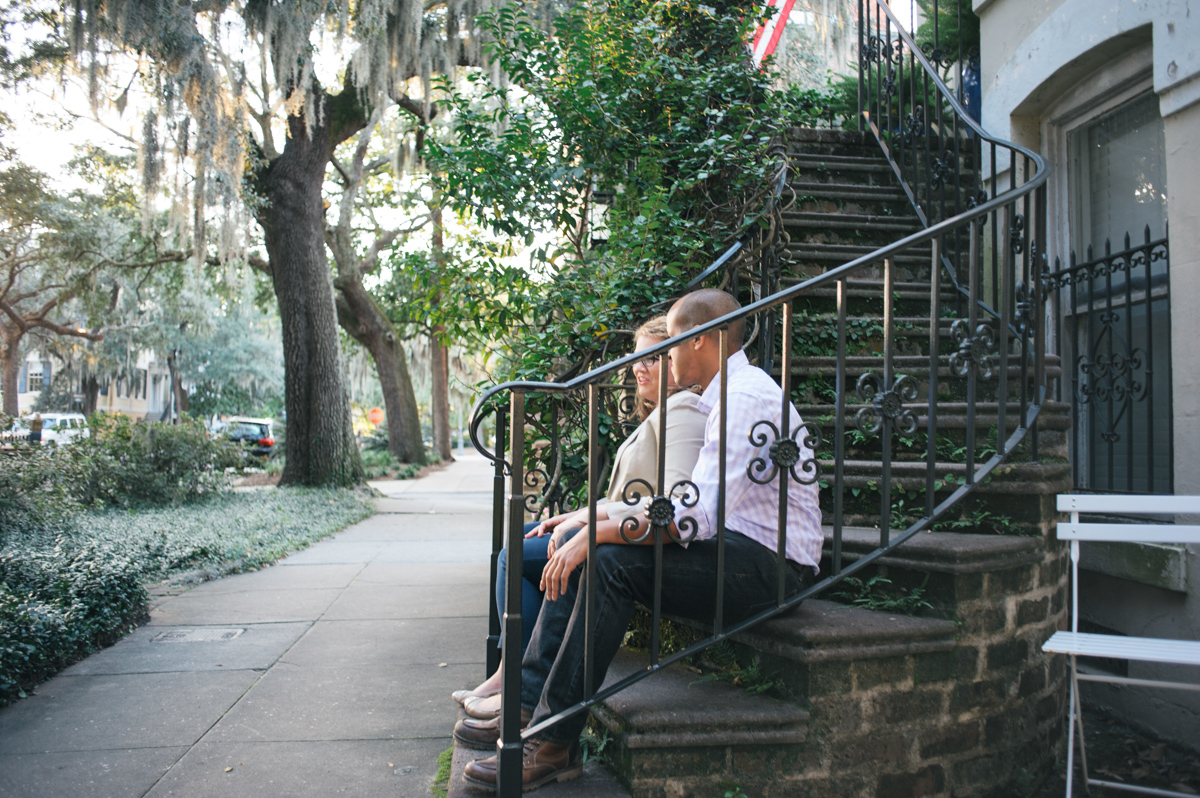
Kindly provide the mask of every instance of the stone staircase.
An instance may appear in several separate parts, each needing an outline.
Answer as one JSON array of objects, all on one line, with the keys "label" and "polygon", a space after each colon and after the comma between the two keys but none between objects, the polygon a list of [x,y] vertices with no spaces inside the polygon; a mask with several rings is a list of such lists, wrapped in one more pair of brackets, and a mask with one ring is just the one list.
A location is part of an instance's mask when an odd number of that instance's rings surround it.
[{"label": "stone staircase", "polygon": [[[1048,772],[1059,739],[1065,695],[1063,665],[1039,651],[1064,614],[1066,561],[1054,537],[1053,495],[1070,487],[1066,454],[1067,406],[1046,403],[1039,419],[1042,463],[1014,461],[959,506],[951,531],[924,533],[858,574],[861,580],[884,575],[896,590],[923,589],[931,608],[918,617],[815,600],[733,638],[738,664],[754,664],[782,687],[773,699],[701,677],[680,663],[644,680],[593,710],[594,721],[612,737],[603,757],[618,782],[637,798],[756,796],[996,796],[1013,794],[1014,785],[1033,785]],[[874,141],[854,132],[791,130],[788,145],[796,203],[784,215],[792,261],[780,277],[781,287],[812,277],[920,229],[920,222]],[[964,443],[968,420],[964,383],[949,372],[952,316],[930,319],[930,246],[925,244],[895,258],[895,373],[911,375],[918,384],[918,403],[928,402],[930,325],[936,323],[940,342],[938,439],[951,454]],[[834,393],[835,289],[819,289],[797,302],[792,397],[804,419],[819,421],[824,435],[822,471],[831,484]],[[846,494],[842,560],[846,566],[878,546],[880,455],[878,436],[854,436],[843,460]],[[863,402],[852,389],[860,374],[881,370],[883,274],[878,268],[848,281],[848,321],[857,334],[847,361],[846,431],[855,430],[854,413]],[[913,445],[894,445],[893,494],[912,492],[918,516],[924,507],[926,418],[921,413]],[[977,382],[976,446],[986,443],[999,400],[1008,403],[1008,433],[1016,427],[1021,384],[1014,368],[1002,398],[996,380]],[[966,301],[948,280],[942,281],[941,308],[966,314]],[[648,665],[645,654],[623,651],[609,679]],[[964,475],[962,460],[939,451],[938,475]],[[832,519],[832,487],[820,491],[826,522]],[[821,573],[831,573],[829,538]],[[1058,378],[1057,363],[1050,362],[1048,376]],[[825,351],[811,341],[822,332]]]}]

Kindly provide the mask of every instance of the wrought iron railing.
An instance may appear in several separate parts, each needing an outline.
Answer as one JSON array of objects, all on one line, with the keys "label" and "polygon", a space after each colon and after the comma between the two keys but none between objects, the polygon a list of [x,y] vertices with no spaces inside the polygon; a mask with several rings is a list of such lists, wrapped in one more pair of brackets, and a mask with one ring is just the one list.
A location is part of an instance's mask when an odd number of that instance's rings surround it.
[{"label": "wrought iron railing", "polygon": [[1141,243],[1134,246],[1126,233],[1122,250],[1112,253],[1111,242],[1105,241],[1105,253],[1097,258],[1089,246],[1084,263],[1077,263],[1074,251],[1066,268],[1056,258],[1054,270],[1043,274],[1044,292],[1053,299],[1055,325],[1054,342],[1070,371],[1059,384],[1059,399],[1069,401],[1072,409],[1071,459],[1073,482],[1077,489],[1117,492],[1174,494],[1171,372],[1169,238],[1153,239],[1147,225]]},{"label": "wrought iron railing", "polygon": [[[782,289],[768,280],[761,295],[745,307],[639,353],[626,356],[564,382],[512,382],[488,390],[477,406],[471,429],[475,447],[495,461],[494,550],[506,543],[510,564],[522,561],[523,525],[543,486],[584,499],[590,509],[586,585],[594,584],[596,505],[607,466],[603,436],[618,430],[626,409],[624,372],[636,362],[714,332],[724,353],[729,347],[729,325],[740,320],[758,328],[758,357],[778,343],[780,375],[785,406],[793,397],[795,307],[835,293],[832,414],[824,426],[813,419],[789,429],[787,411],[773,441],[801,442],[814,451],[832,434],[832,478],[820,473],[818,458],[796,461],[797,446],[772,445],[761,424],[726,434],[753,435],[761,457],[745,466],[755,478],[777,480],[782,499],[790,480],[824,481],[832,495],[831,559],[825,578],[789,598],[780,590],[775,606],[732,624],[721,617],[724,575],[720,564],[713,575],[716,611],[709,636],[677,652],[660,653],[658,590],[653,603],[648,667],[592,693],[593,635],[590,593],[586,595],[585,694],[568,708],[521,733],[520,726],[520,646],[504,646],[499,756],[499,794],[520,795],[522,740],[617,693],[654,672],[784,611],[872,564],[952,511],[1022,443],[1036,460],[1036,419],[1046,395],[1044,321],[1040,276],[1045,226],[1045,164],[1035,153],[989,136],[968,115],[931,63],[881,2],[865,0],[860,5],[861,118],[882,148],[926,228],[825,273]],[[842,560],[848,422],[878,442],[879,548],[845,565]],[[931,248],[926,290],[930,323],[926,350],[920,358],[896,354],[898,296],[896,258],[926,244]],[[925,501],[920,518],[892,532],[893,436],[921,428],[925,431]],[[864,283],[874,280],[880,289],[870,301],[882,314],[882,338],[867,349],[877,364],[851,384],[848,366],[848,310]],[[677,524],[662,484],[666,439],[660,433],[657,505],[663,510],[649,518],[658,563],[663,545],[687,535],[686,505]],[[503,639],[521,640],[520,568],[509,567]],[[543,465],[547,448],[559,450],[549,462],[582,458],[580,485],[565,484]],[[479,441],[479,424],[498,399],[503,399],[494,452]],[[938,440],[961,429],[962,456],[957,463],[939,463]],[[586,422],[562,429],[563,407],[587,402]],[[782,575],[787,525],[786,502],[780,500],[778,570]],[[996,443],[982,457],[977,432],[995,429]],[[717,548],[724,551],[724,510],[718,501]],[[939,419],[950,412],[964,416],[944,430]],[[900,94],[899,85],[919,81],[923,91]],[[660,358],[660,387],[665,393],[667,360]],[[490,650],[502,620],[494,613]],[[727,377],[724,367],[716,378],[723,391]],[[777,331],[765,321],[780,313]],[[720,463],[725,461],[725,437],[721,438]],[[572,444],[587,450],[566,454]]]}]

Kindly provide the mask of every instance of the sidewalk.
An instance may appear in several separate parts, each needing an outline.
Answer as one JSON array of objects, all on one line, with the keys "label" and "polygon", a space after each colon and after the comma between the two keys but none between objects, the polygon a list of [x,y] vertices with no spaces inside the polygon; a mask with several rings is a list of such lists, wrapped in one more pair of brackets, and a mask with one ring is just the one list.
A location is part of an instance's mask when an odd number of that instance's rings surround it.
[{"label": "sidewalk", "polygon": [[379,513],[262,571],[204,583],[153,607],[150,623],[43,684],[34,695],[0,711],[0,796],[307,796],[348,795],[428,796],[438,754],[448,748],[457,710],[448,693],[478,683],[484,675],[492,479],[490,464],[470,451],[448,468],[414,481],[372,483],[389,496],[376,502]]}]

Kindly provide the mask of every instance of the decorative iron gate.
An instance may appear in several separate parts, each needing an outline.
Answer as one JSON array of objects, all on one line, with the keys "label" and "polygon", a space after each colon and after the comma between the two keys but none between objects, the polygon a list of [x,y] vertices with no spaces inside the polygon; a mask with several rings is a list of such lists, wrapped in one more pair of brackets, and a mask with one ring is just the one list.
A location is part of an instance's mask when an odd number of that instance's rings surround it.
[{"label": "decorative iron gate", "polygon": [[1046,290],[1055,296],[1056,337],[1065,369],[1058,396],[1072,405],[1071,459],[1075,488],[1094,491],[1173,494],[1174,490],[1168,237],[1152,241],[1149,226],[1140,245],[1132,245],[1126,233],[1123,250],[1113,253],[1107,241],[1104,255],[1096,258],[1089,246],[1085,263],[1077,263],[1073,252],[1067,269],[1056,259],[1055,270],[1044,276]]}]

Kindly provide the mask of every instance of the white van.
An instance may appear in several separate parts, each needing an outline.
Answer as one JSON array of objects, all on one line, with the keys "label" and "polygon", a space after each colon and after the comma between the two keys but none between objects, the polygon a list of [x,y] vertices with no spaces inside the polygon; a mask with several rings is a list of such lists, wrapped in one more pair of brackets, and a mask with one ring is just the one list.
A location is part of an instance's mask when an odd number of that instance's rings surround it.
[{"label": "white van", "polygon": [[54,442],[60,445],[70,443],[80,438],[90,437],[90,432],[87,426],[86,418],[78,413],[65,413],[47,412],[41,414],[43,421],[42,442]]}]

